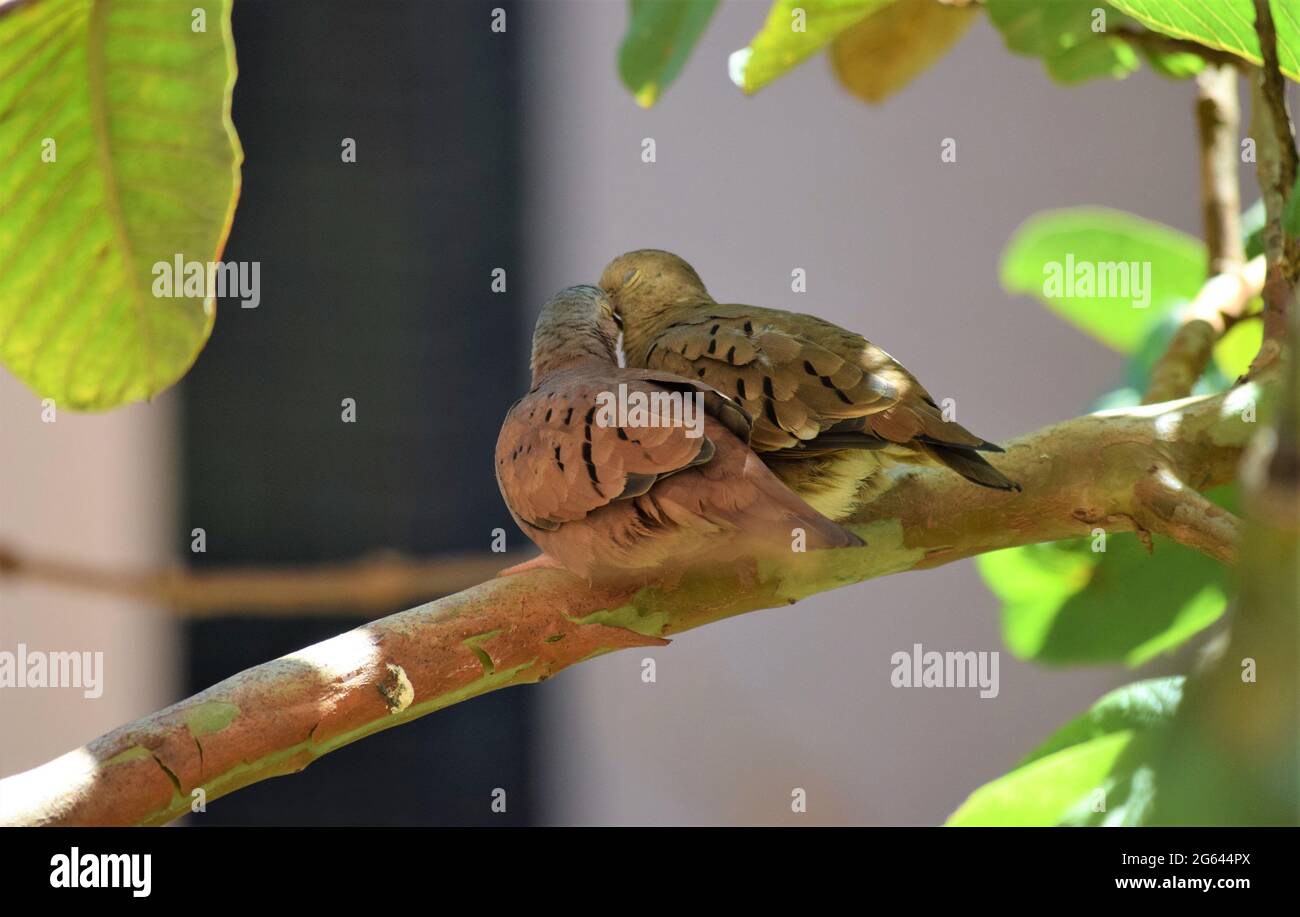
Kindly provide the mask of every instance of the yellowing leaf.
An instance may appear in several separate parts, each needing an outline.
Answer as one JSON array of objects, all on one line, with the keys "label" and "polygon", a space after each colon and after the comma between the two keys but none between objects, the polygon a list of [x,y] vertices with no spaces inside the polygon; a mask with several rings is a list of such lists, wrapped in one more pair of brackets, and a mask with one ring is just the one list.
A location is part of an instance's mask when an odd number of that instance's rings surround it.
[{"label": "yellowing leaf", "polygon": [[846,88],[871,103],[878,103],[905,86],[944,55],[963,35],[978,14],[976,6],[955,7],[932,0],[899,0],[843,31],[834,41],[830,53],[835,75]]},{"label": "yellowing leaf", "polygon": [[754,92],[781,76],[826,46],[839,34],[865,17],[894,2],[894,0],[777,0],[771,8],[763,27],[747,47],[733,53],[728,61],[731,80],[747,94]]},{"label": "yellowing leaf", "polygon": [[36,0],[0,5],[0,217],[0,359],[33,390],[65,407],[96,410],[150,397],[174,383],[193,362],[212,329],[215,305],[210,297],[163,298],[153,295],[156,263],[215,261],[223,248],[237,198],[241,153],[229,113],[236,66],[230,27],[231,0],[154,0],[126,3],[91,0]]}]

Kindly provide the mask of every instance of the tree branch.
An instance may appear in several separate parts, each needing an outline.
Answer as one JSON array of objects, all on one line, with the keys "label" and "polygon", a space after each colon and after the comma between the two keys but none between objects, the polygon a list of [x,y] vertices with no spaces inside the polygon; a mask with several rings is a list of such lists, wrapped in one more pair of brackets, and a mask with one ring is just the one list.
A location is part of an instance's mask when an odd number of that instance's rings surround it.
[{"label": "tree branch", "polygon": [[1237,66],[1229,64],[1222,66],[1208,65],[1197,77],[1196,119],[1198,127],[1203,221],[1209,258],[1209,276],[1235,270],[1245,260],[1240,221],[1241,202],[1238,178],[1238,137],[1240,125]]},{"label": "tree branch", "polygon": [[1237,170],[1239,119],[1236,65],[1229,64],[1221,66],[1208,65],[1197,77],[1196,119],[1198,128],[1204,230],[1208,254],[1208,270],[1211,280],[1182,314],[1181,321],[1162,357],[1155,363],[1143,404],[1150,404],[1188,396],[1209,363],[1215,343],[1240,316],[1253,297],[1258,295],[1264,279],[1263,259],[1248,272],[1242,270],[1244,255],[1240,223],[1240,193]]},{"label": "tree branch", "polygon": [[1186,53],[1198,55],[1210,65],[1249,67],[1250,62],[1220,49],[1212,48],[1193,41],[1177,38],[1158,32],[1122,26],[1110,31],[1113,35],[1123,40],[1137,49],[1165,53]]},{"label": "tree branch", "polygon": [[14,577],[60,588],[97,592],[166,608],[179,616],[194,617],[235,614],[278,615],[302,613],[351,615],[384,612],[431,596],[454,593],[494,575],[505,563],[525,559],[524,555],[472,554],[416,559],[388,551],[342,563],[314,565],[300,568],[138,571],[116,571],[85,564],[27,555],[0,545],[0,577]]},{"label": "tree branch", "polygon": [[1267,276],[1263,294],[1265,306],[1263,344],[1250,369],[1253,374],[1279,357],[1287,335],[1287,315],[1300,267],[1295,240],[1289,238],[1281,219],[1286,199],[1294,185],[1297,172],[1297,154],[1293,130],[1286,104],[1284,83],[1278,64],[1275,29],[1268,0],[1255,0],[1257,33],[1259,38],[1263,63],[1252,82],[1252,131],[1257,147],[1257,176],[1265,206],[1266,218],[1263,230],[1263,240],[1267,265]]},{"label": "tree branch", "polygon": [[863,508],[853,523],[869,547],[793,554],[782,562],[686,573],[673,581],[637,591],[596,591],[567,573],[539,569],[487,582],[447,598],[374,622],[286,657],[251,668],[165,710],[128,724],[48,764],[0,781],[0,823],[30,825],[164,824],[189,811],[193,791],[201,787],[207,801],[266,778],[299,771],[320,756],[366,736],[498,688],[541,681],[568,666],[619,648],[663,645],[669,635],[745,612],[790,604],[809,595],[886,574],[932,567],[987,551],[1089,534],[1099,524],[1117,531],[1159,531],[1219,558],[1231,559],[1235,535],[1221,524],[1193,520],[1200,504],[1186,492],[1148,491],[1153,468],[1199,490],[1229,481],[1254,426],[1243,413],[1271,384],[1271,376],[1222,394],[1080,417],[1012,441],[998,465],[1025,488],[1019,495],[977,488],[943,470],[907,469],[893,488]]}]

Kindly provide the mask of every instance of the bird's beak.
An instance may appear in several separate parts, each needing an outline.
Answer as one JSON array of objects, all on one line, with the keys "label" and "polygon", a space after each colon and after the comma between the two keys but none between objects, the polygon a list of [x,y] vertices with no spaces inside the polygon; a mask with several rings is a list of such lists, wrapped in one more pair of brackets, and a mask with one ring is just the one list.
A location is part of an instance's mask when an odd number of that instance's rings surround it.
[{"label": "bird's beak", "polygon": [[611,317],[612,317],[616,325],[621,329],[623,328],[623,320],[620,314],[616,311],[611,313]]}]

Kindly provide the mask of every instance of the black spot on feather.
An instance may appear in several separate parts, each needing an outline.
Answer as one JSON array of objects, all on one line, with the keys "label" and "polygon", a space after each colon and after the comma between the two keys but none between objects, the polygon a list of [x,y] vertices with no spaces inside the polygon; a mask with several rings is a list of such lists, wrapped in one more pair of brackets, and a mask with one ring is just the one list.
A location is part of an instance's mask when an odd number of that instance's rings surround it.
[{"label": "black spot on feather", "polygon": [[595,466],[591,460],[592,452],[591,443],[589,442],[583,444],[582,453],[583,459],[586,466],[588,475],[594,486],[600,484]]}]

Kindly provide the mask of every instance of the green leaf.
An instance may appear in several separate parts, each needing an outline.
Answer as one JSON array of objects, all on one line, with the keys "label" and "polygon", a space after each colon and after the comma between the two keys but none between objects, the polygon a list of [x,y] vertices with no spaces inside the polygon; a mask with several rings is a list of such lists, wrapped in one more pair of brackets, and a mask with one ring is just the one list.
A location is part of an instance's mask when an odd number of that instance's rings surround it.
[{"label": "green leaf", "polygon": [[1241,213],[1241,228],[1246,258],[1253,258],[1263,254],[1262,232],[1266,217],[1264,201],[1261,197]]},{"label": "green leaf", "polygon": [[1052,665],[1123,663],[1134,667],[1177,647],[1216,621],[1226,609],[1230,575],[1222,565],[1191,549],[1156,535],[1150,556],[1132,533],[1105,535],[1105,553],[1090,550],[1102,537],[1020,547],[979,555],[977,565],[991,591],[1001,600],[1003,636],[1009,650],[1018,657]]},{"label": "green leaf", "polygon": [[[238,191],[241,154],[229,113],[235,71],[229,0],[153,0],[147,3],[113,3],[84,0],[37,0],[0,6],[0,220],[0,359],[35,392],[70,408],[103,409],[150,397],[174,383],[190,367],[211,331],[216,304],[209,298],[157,298],[153,294],[155,263],[216,261],[225,243]],[[206,31],[192,31],[195,9],[204,10]]]},{"label": "green leaf", "polygon": [[[1119,211],[1096,208],[1073,208],[1037,214],[1018,228],[1003,253],[1001,276],[1003,286],[1010,292],[1034,296],[1069,321],[1122,353],[1134,353],[1160,316],[1189,302],[1198,292],[1206,277],[1206,253],[1199,240],[1166,226]],[[1093,279],[1090,290],[1085,284],[1089,272]],[[1126,263],[1131,268],[1115,272]]]},{"label": "green leaf", "polygon": [[1206,62],[1202,56],[1193,52],[1168,51],[1160,49],[1143,47],[1139,51],[1155,72],[1163,76],[1177,80],[1186,79],[1197,75],[1204,69]]},{"label": "green leaf", "polygon": [[679,74],[717,7],[718,0],[629,0],[629,25],[619,50],[618,67],[621,79],[642,107],[651,107]]},{"label": "green leaf", "polygon": [[1083,714],[1059,729],[1020,762],[1022,766],[1074,746],[1124,730],[1144,731],[1168,726],[1172,721],[1182,700],[1185,678],[1180,675],[1135,682],[1107,693]]},{"label": "green leaf", "polygon": [[990,20],[999,31],[1010,50],[1019,54],[1041,58],[1050,76],[1061,83],[1070,84],[1103,77],[1122,78],[1139,68],[1139,57],[1129,43],[1107,31],[1094,31],[1095,9],[1107,12],[1107,29],[1115,29],[1123,18],[1097,0],[986,0]]},{"label": "green leaf", "polygon": [[1300,175],[1298,175],[1295,183],[1288,196],[1284,206],[1282,222],[1287,235],[1292,239],[1300,239]]},{"label": "green leaf", "polygon": [[1238,321],[1215,345],[1213,351],[1214,360],[1228,380],[1233,380],[1245,374],[1262,345],[1263,331],[1262,322],[1258,320]]},{"label": "green leaf", "polygon": [[733,52],[729,60],[729,71],[732,81],[747,94],[754,93],[822,49],[846,29],[895,0],[778,0],[773,5],[762,28],[746,48]]},{"label": "green leaf", "polygon": [[1063,726],[1029,755],[1010,773],[976,790],[948,820],[948,826],[1140,825],[1150,816],[1155,798],[1154,761],[1182,699],[1184,679],[1180,676],[1138,682],[1108,693],[1080,717]]},{"label": "green leaf", "polygon": [[[1254,25],[1255,20],[1253,0],[1213,0],[1212,4],[1193,2],[1189,0],[1107,0],[1110,4],[1153,30],[1237,55],[1257,65],[1262,63],[1258,39]],[[1280,68],[1284,74],[1294,80],[1300,80],[1300,10],[1294,3],[1273,1],[1271,7],[1275,24]]]}]

